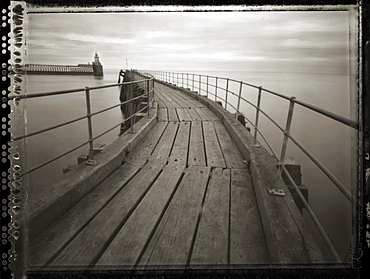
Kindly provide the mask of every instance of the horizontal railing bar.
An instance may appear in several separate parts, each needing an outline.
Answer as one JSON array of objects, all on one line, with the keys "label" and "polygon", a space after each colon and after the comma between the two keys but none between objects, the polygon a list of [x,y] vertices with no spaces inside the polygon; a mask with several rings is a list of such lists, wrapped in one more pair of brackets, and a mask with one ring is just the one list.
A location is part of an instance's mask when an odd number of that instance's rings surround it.
[{"label": "horizontal railing bar", "polygon": [[242,97],[240,97],[241,100],[247,103],[256,109],[258,108],[258,107],[249,101]]},{"label": "horizontal railing bar", "polygon": [[337,187],[345,196],[350,202],[356,202],[357,199],[351,195],[351,194],[341,183],[330,171],[315,158],[312,154],[295,139],[290,135],[287,135],[292,142],[294,142],[296,145],[298,147],[310,158],[312,162],[316,164],[324,173]]},{"label": "horizontal railing bar", "polygon": [[325,242],[337,263],[342,263],[342,262],[330,240],[318,219],[317,218],[315,214],[299,189],[294,180],[291,176],[289,172],[286,168],[284,164],[281,167],[291,183],[299,197],[304,206],[308,212],[310,216],[318,230]]},{"label": "horizontal railing bar", "polygon": [[277,127],[284,133],[284,128],[283,128],[275,121],[266,113],[261,109],[259,111],[264,115]]},{"label": "horizontal railing bar", "polygon": [[27,94],[28,95],[21,94],[17,95],[13,94],[10,94],[9,97],[11,99],[19,98],[20,99],[28,99],[40,97],[57,95],[64,94],[72,93],[85,92],[85,88],[80,88],[82,89],[75,89],[58,91],[48,92],[39,93]]},{"label": "horizontal railing bar", "polygon": [[95,140],[99,138],[113,130],[122,124],[122,122],[118,123],[117,125],[115,125],[111,128],[110,128],[104,132],[93,138],[93,140]]},{"label": "horizontal railing bar", "polygon": [[[95,140],[106,134],[111,131],[123,123],[121,121],[120,123],[107,130],[104,132],[93,138],[93,140]],[[149,109],[149,105],[146,106],[142,108],[142,109],[138,111],[134,114],[124,120],[125,122],[140,113],[146,109]]]},{"label": "horizontal railing bar", "polygon": [[84,119],[88,117],[87,116],[84,116],[77,118],[73,120],[69,121],[53,126],[46,128],[42,130],[38,131],[32,133],[17,137],[15,137],[11,140],[15,141],[18,140],[32,136],[55,129],[66,125],[71,124],[73,123]]},{"label": "horizontal railing bar", "polygon": [[40,165],[29,170],[24,173],[21,174],[21,176],[23,176],[36,170],[48,164],[53,162],[53,161],[57,160],[62,157],[82,147],[90,142],[91,141],[87,141],[80,145],[54,158]]},{"label": "horizontal railing bar", "polygon": [[289,100],[292,98],[285,95],[269,90],[264,88],[262,88],[262,91],[275,95],[284,99]]},{"label": "horizontal railing bar", "polygon": [[[358,122],[351,120],[341,116],[335,114],[326,110],[316,107],[312,105],[296,99],[295,98],[294,102],[300,105],[317,112],[328,117],[348,126],[349,126],[358,130],[360,127]],[[262,91],[275,95],[284,99],[289,100],[291,99],[291,97],[263,88],[262,87]],[[260,87],[255,85],[247,83],[242,81],[242,84],[245,85],[258,89]],[[210,78],[215,78],[227,80],[227,78],[212,76],[207,76]],[[233,79],[229,79],[229,81],[240,82]],[[209,86],[216,87],[215,85],[209,83]],[[218,87],[218,88],[226,91],[227,90],[221,87]],[[205,77],[207,77],[203,75],[199,75],[197,76]],[[245,101],[247,101],[243,98],[240,98]],[[203,82],[201,82],[201,84],[206,84]]]},{"label": "horizontal railing bar", "polygon": [[277,159],[277,154],[270,145],[266,138],[265,137],[256,127],[248,118],[243,115],[243,116],[252,127],[257,130],[257,131],[261,136],[262,138],[269,148],[274,157]]},{"label": "horizontal railing bar", "polygon": [[[24,95],[20,94],[21,95],[11,94],[10,93],[9,98],[12,99],[18,98],[23,99],[27,99],[39,97],[52,96],[56,95],[72,93],[83,92],[85,91],[85,87],[81,89],[74,89],[58,91],[53,91],[40,93],[36,93]],[[143,80],[127,82],[122,83],[118,83],[94,87],[89,87],[90,90],[93,90],[106,88],[119,86],[129,84],[133,84],[146,81],[148,79],[143,79]]]},{"label": "horizontal railing bar", "polygon": [[356,129],[358,130],[359,128],[359,123],[357,122],[338,115],[328,111],[312,105],[298,100],[292,100],[296,103],[311,110],[315,111],[319,113],[337,121],[341,123]]},{"label": "horizontal railing bar", "polygon": [[131,99],[118,104],[107,108],[90,114],[92,116],[96,115],[109,110],[122,105],[128,103],[129,103],[138,99],[142,98],[143,96],[147,96],[147,93],[145,93],[141,95]]}]

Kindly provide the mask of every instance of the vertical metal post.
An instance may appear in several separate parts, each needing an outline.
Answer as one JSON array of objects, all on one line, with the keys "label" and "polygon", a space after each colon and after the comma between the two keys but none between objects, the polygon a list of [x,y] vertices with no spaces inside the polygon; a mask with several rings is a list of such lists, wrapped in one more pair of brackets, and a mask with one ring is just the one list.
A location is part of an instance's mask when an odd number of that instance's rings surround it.
[{"label": "vertical metal post", "polygon": [[290,133],[291,124],[293,116],[294,106],[296,97],[291,97],[290,100],[290,104],[287,118],[285,131],[284,132],[284,136],[281,153],[279,163],[278,174],[278,178],[280,179],[282,172],[282,167],[284,164],[285,157],[287,148],[287,145]]},{"label": "vertical metal post", "polygon": [[215,90],[215,101],[217,101],[217,96],[218,82],[218,77],[216,77]]},{"label": "vertical metal post", "polygon": [[90,95],[90,91],[89,87],[85,87],[86,100],[87,116],[88,127],[89,145],[89,150],[88,159],[89,161],[93,161],[94,154],[93,145],[92,123],[91,117],[91,110]]},{"label": "vertical metal post", "polygon": [[240,103],[241,99],[242,89],[243,82],[241,80],[240,85],[238,100],[237,109],[237,113],[241,112],[240,111]]},{"label": "vertical metal post", "polygon": [[182,82],[181,86],[184,87],[184,83],[183,72],[181,75]]},{"label": "vertical metal post", "polygon": [[189,80],[188,73],[186,73],[187,77],[187,81],[186,86],[187,84],[186,88],[189,88]]},{"label": "vertical metal post", "polygon": [[150,98],[150,83],[149,85],[150,79],[147,79],[146,85],[147,89],[148,102],[147,105],[147,115],[149,118],[149,114]]},{"label": "vertical metal post", "polygon": [[208,99],[208,91],[209,81],[209,77],[207,74],[206,85],[206,95]]},{"label": "vertical metal post", "polygon": [[192,74],[192,91],[194,91],[194,74]]},{"label": "vertical metal post", "polygon": [[257,104],[256,115],[255,123],[254,140],[254,146],[257,146],[257,135],[258,129],[259,115],[261,99],[262,87],[260,86],[259,88]]},{"label": "vertical metal post", "polygon": [[201,96],[201,75],[199,75],[199,93]]},{"label": "vertical metal post", "polygon": [[229,78],[227,78],[226,90],[225,99],[225,109],[227,109],[228,100],[228,96],[229,90],[228,92],[229,82]]}]

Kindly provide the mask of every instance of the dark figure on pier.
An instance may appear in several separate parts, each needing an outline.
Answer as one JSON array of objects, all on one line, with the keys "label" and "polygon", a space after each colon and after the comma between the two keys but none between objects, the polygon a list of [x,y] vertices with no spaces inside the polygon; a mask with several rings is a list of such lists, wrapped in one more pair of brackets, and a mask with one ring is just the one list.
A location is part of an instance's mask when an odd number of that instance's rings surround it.
[{"label": "dark figure on pier", "polygon": [[[130,117],[134,114],[139,111],[140,107],[140,103],[145,99],[142,97],[121,105],[121,110],[123,119],[123,123],[121,125],[120,135],[123,133],[132,126],[135,122],[136,118],[135,116],[131,118]],[[138,97],[144,94],[145,93],[144,89],[140,88],[137,84],[125,84],[121,86],[120,99],[120,103],[125,102]],[[130,118],[128,121],[126,119]]]}]

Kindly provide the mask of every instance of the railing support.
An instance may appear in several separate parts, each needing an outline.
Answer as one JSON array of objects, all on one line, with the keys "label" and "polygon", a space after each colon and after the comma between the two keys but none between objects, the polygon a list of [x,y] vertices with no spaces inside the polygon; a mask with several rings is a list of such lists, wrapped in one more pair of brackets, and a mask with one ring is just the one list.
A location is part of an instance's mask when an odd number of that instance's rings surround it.
[{"label": "railing support", "polygon": [[201,75],[199,75],[199,93],[201,96]]},{"label": "railing support", "polygon": [[262,88],[261,86],[259,87],[258,96],[256,112],[255,126],[254,137],[254,141],[253,146],[258,147],[260,146],[257,143],[258,127],[259,119],[260,107],[262,92]]},{"label": "railing support", "polygon": [[194,91],[194,74],[192,74],[193,78],[192,76],[192,91]]},{"label": "railing support", "polygon": [[281,152],[279,163],[278,174],[279,180],[281,177],[282,171],[282,167],[284,164],[285,157],[286,153],[288,140],[289,138],[291,125],[293,117],[294,106],[296,97],[291,97],[290,100],[290,102],[288,114],[286,123],[286,127],[284,133],[284,137]]},{"label": "railing support", "polygon": [[241,112],[240,111],[240,103],[242,91],[242,87],[243,83],[241,80],[240,84],[239,93],[237,107],[237,113]]},{"label": "railing support", "polygon": [[227,78],[227,81],[225,95],[225,108],[227,111],[228,98],[229,89],[228,91],[229,84],[229,78]]},{"label": "railing support", "polygon": [[206,83],[207,81],[206,88],[206,95],[208,99],[208,91],[209,81],[209,77],[207,74],[207,76]]},{"label": "railing support", "polygon": [[86,164],[91,165],[96,165],[97,163],[94,159],[93,141],[92,124],[90,96],[90,89],[89,87],[85,87],[86,101],[87,118],[88,126],[89,146],[89,150],[88,159],[86,163]]},{"label": "railing support", "polygon": [[215,88],[215,103],[217,100],[217,96],[218,82],[218,77],[216,77]]},{"label": "railing support", "polygon": [[149,118],[149,113],[150,101],[151,97],[150,99],[150,82],[149,78],[146,82],[147,92],[148,97],[147,110],[147,115]]}]

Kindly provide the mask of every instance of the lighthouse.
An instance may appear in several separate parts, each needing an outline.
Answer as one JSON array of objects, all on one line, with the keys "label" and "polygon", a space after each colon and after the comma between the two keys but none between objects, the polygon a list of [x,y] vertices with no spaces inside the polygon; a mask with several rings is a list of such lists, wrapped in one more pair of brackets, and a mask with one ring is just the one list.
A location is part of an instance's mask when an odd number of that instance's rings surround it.
[{"label": "lighthouse", "polygon": [[94,62],[92,62],[93,66],[94,75],[97,76],[103,76],[103,67],[99,60],[99,57],[97,53],[95,53],[94,60]]}]

